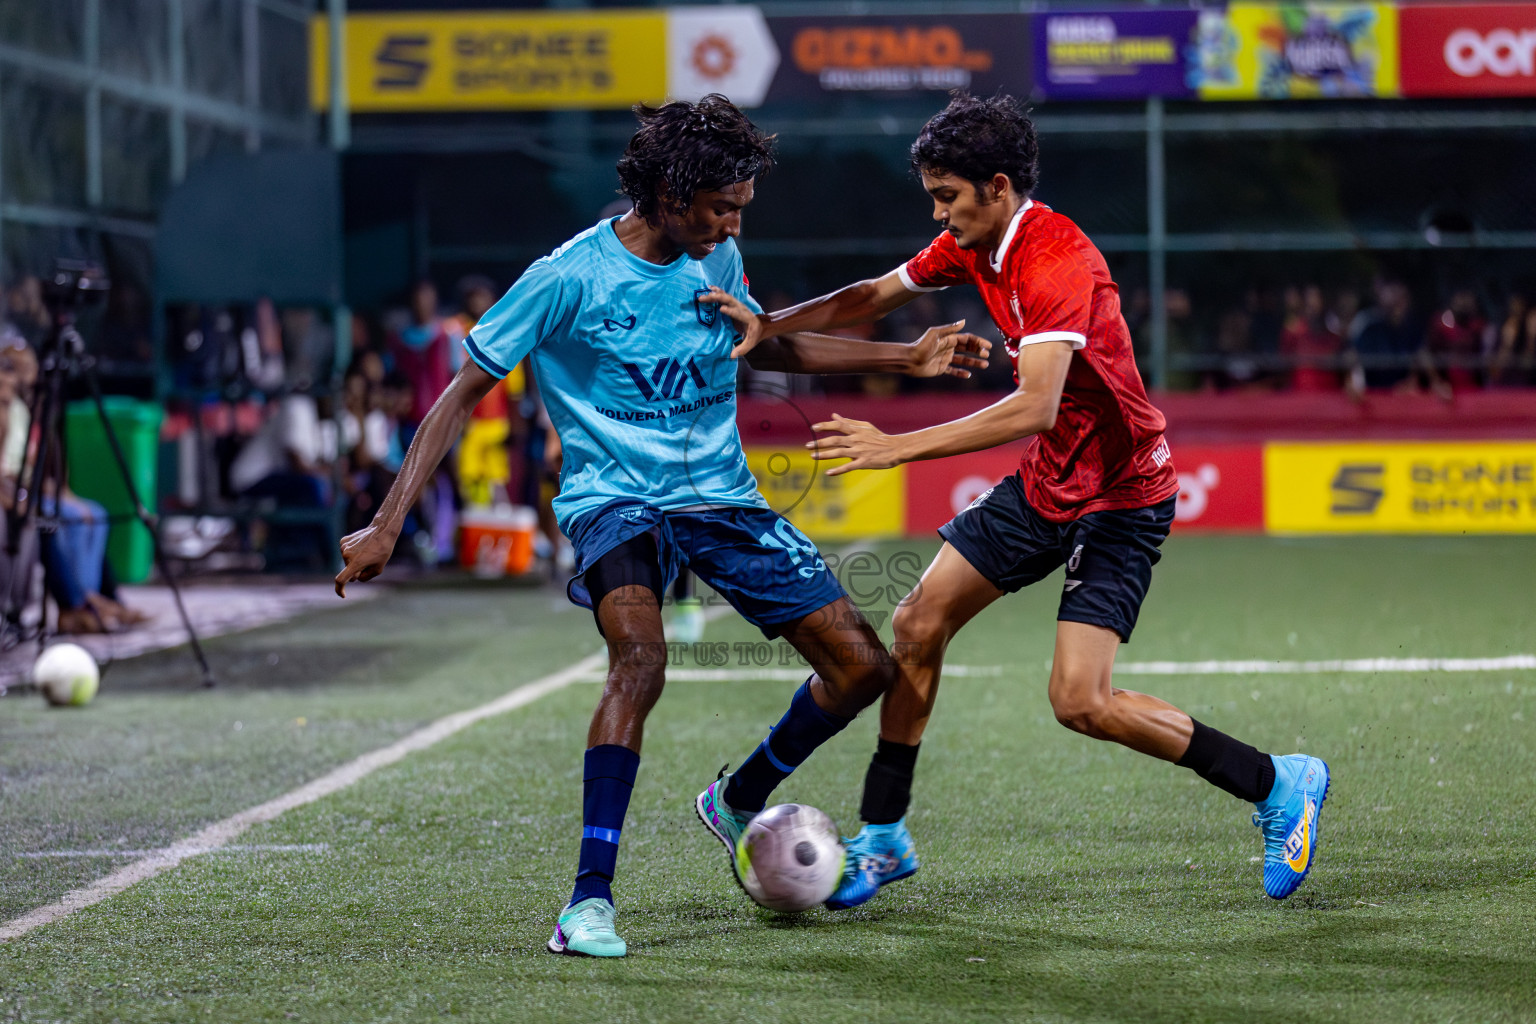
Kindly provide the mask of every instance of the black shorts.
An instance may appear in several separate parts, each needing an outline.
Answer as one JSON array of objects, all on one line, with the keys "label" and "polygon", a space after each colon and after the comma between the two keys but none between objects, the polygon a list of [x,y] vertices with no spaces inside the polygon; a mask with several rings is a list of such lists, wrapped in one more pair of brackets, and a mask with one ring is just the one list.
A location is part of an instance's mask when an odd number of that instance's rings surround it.
[{"label": "black shorts", "polygon": [[1070,522],[1058,523],[1043,518],[1027,501],[1017,473],[1001,481],[939,530],[940,535],[989,581],[1010,594],[1045,578],[1063,564],[1068,568],[1057,619],[1108,627],[1128,642],[1151,581],[1151,570],[1161,557],[1160,546],[1169,533],[1175,510],[1175,498],[1144,508],[1092,512]]}]

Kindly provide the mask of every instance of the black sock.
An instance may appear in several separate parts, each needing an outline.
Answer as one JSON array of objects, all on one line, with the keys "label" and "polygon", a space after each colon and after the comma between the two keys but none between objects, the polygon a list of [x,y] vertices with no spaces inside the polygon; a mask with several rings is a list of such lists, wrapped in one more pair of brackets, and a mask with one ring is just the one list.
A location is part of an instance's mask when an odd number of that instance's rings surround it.
[{"label": "black sock", "polygon": [[1176,764],[1191,769],[1207,781],[1241,799],[1256,803],[1268,797],[1275,781],[1274,765],[1271,757],[1244,743],[1192,719],[1193,731],[1188,749]]},{"label": "black sock", "polygon": [[893,742],[880,738],[866,775],[865,786],[860,815],[865,822],[872,824],[891,824],[900,820],[907,812],[914,770],[920,744],[908,745]]}]

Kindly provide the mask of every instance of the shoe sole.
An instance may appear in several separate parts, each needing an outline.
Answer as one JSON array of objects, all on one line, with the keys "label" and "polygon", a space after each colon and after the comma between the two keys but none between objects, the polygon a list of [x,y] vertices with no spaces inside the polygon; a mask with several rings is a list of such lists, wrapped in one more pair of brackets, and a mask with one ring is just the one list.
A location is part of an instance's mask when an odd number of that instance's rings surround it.
[{"label": "shoe sole", "polygon": [[1322,762],[1325,773],[1325,783],[1323,791],[1318,800],[1317,814],[1313,824],[1313,847],[1311,857],[1290,891],[1281,896],[1271,896],[1266,892],[1271,899],[1282,900],[1287,898],[1295,892],[1306,879],[1315,861],[1320,842],[1320,824],[1321,812],[1331,789],[1331,770],[1326,762]]},{"label": "shoe sole", "polygon": [[726,849],[731,867],[732,877],[744,894],[750,896],[738,872],[735,849],[731,841],[710,822],[703,808],[703,802],[706,790],[696,798],[694,808],[697,817],[710,833],[721,842]]},{"label": "shoe sole", "polygon": [[593,954],[575,949],[557,942],[553,935],[546,943],[547,950],[553,954],[596,959],[621,958],[627,955],[627,949],[624,953],[608,954]]},{"label": "shoe sole", "polygon": [[823,905],[830,910],[845,910],[860,906],[874,899],[885,886],[908,878],[915,874],[921,865],[916,863],[912,868],[879,883],[876,889],[867,898],[856,903],[835,903],[828,899]]}]

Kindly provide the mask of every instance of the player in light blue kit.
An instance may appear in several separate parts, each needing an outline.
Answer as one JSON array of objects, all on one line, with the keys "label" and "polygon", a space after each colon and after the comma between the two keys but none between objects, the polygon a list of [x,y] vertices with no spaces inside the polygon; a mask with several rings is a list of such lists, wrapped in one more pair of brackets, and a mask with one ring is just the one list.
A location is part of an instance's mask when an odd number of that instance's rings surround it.
[{"label": "player in light blue kit", "polygon": [[[735,840],[778,783],[894,683],[896,668],[874,630],[856,610],[807,537],[765,505],[747,465],[736,426],[736,328],[706,296],[715,287],[754,307],[735,240],[757,176],[771,163],[771,141],[722,96],[635,109],[641,124],[618,166],[621,185],[636,207],[630,214],[598,223],[533,264],[463,342],[470,358],[422,424],[393,487],[369,527],[343,539],[338,587],[376,577],[390,557],[407,510],[484,393],[528,356],[565,453],[556,516],[578,552],[578,573],[568,587],[572,601],[591,608],[610,651],[608,679],[590,726],[585,760],[583,830],[575,888],[547,946],[554,952],[621,957],[628,947],[615,931],[612,882],[622,825],[637,771],[644,721],[663,689],[666,654],[660,603],[680,568],[690,568],[768,637],[784,637],[815,669],[777,725],[735,773],[710,785],[695,803],[699,816],[732,856]],[[902,346],[806,334],[781,337],[750,352],[752,366],[804,373],[904,372],[916,376],[959,375],[985,363],[989,344],[952,324]]]}]

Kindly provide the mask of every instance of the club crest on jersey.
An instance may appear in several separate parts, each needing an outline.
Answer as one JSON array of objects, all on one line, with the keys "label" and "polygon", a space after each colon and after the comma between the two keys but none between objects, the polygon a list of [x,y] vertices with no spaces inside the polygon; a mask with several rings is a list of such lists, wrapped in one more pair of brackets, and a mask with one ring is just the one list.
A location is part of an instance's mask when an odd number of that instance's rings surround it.
[{"label": "club crest on jersey", "polygon": [[680,396],[690,378],[700,390],[706,386],[705,378],[692,358],[683,362],[669,356],[658,360],[653,371],[648,377],[639,365],[631,363],[622,364],[634,383],[647,401],[676,401]]},{"label": "club crest on jersey", "polygon": [[716,303],[702,301],[709,292],[710,288],[702,288],[693,290],[693,299],[696,315],[700,324],[711,329],[717,322],[720,307]]},{"label": "club crest on jersey", "polygon": [[637,323],[635,314],[631,314],[623,319],[617,319],[604,318],[603,322],[604,330],[610,332],[622,329],[626,331],[632,330]]}]

